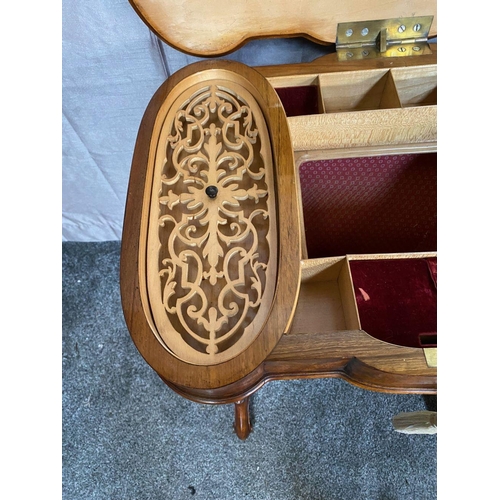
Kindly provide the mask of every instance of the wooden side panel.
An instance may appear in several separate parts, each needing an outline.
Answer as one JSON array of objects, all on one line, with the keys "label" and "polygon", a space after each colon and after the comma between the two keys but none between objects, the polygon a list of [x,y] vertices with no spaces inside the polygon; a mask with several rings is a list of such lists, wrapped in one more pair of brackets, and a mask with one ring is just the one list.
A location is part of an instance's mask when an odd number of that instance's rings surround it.
[{"label": "wooden side panel", "polygon": [[295,151],[314,151],[353,148],[364,148],[390,145],[394,146],[411,144],[415,145],[437,143],[437,106],[424,106],[400,109],[380,109],[364,111],[359,113],[348,112],[292,117],[288,119]]}]

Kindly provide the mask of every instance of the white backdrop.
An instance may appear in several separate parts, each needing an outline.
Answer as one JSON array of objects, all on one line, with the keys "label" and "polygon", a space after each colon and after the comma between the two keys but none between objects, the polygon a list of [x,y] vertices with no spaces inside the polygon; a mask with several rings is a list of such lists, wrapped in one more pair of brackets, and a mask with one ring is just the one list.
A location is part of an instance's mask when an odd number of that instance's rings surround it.
[{"label": "white backdrop", "polygon": [[[101,241],[120,240],[129,172],[137,131],[143,114],[151,97],[168,76],[182,67],[201,59],[180,52],[158,40],[137,15],[127,0],[63,0],[62,23],[62,101],[63,105],[62,150],[62,241]],[[311,61],[331,50],[300,38],[290,39],[254,40],[225,58],[239,61],[251,66]]]}]

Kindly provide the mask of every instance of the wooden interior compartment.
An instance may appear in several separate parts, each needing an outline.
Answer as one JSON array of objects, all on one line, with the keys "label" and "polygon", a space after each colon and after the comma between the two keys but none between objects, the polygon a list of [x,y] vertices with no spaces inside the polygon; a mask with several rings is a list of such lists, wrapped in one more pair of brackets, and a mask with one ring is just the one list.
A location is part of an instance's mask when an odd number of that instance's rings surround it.
[{"label": "wooden interior compartment", "polygon": [[301,286],[296,310],[289,334],[310,333],[320,334],[357,329],[358,322],[355,299],[352,289],[346,256],[320,259],[307,259],[302,261]]},{"label": "wooden interior compartment", "polygon": [[318,114],[311,113],[306,105],[298,115],[293,116],[288,112],[288,121],[294,150],[297,156],[304,158],[318,157],[327,158],[330,151],[346,154],[351,150],[363,149],[386,150],[402,149],[437,150],[437,106],[425,104],[432,103],[432,89],[435,83],[430,83],[431,95],[419,98],[412,79],[429,82],[437,70],[437,43],[432,43],[432,52],[410,57],[384,57],[373,59],[339,61],[336,53],[328,54],[312,62],[289,65],[262,66],[256,69],[280,92],[286,88],[292,89],[302,86],[314,85],[320,97],[318,104]]},{"label": "wooden interior compartment", "polygon": [[399,98],[403,107],[437,105],[437,65],[426,65],[422,66],[404,67],[391,69],[391,73],[396,87]]},{"label": "wooden interior compartment", "polygon": [[353,254],[373,254],[419,252],[432,252],[437,250],[437,152],[424,153],[413,153],[311,160],[300,163],[299,170],[306,253],[308,258],[323,258]]},{"label": "wooden interior compartment", "polygon": [[341,112],[387,109],[415,106],[437,105],[437,65],[425,65],[423,66],[412,66],[389,69],[374,69],[358,71],[329,72],[317,75],[299,75],[272,77],[268,79],[279,95],[288,117]]},{"label": "wooden interior compartment", "polygon": [[269,78],[270,83],[275,89],[281,101],[287,117],[320,114],[325,112],[323,100],[319,83],[319,79],[317,75],[295,75],[281,77]]},{"label": "wooden interior compartment", "polygon": [[[429,260],[437,262],[435,252],[422,253],[348,256],[319,259],[302,260],[302,275],[300,291],[296,312],[289,333],[303,335],[312,334],[317,335],[353,331],[364,331],[374,338],[393,345],[416,348],[435,347],[437,342],[436,315],[436,283],[425,263]],[[352,267],[356,264],[361,264],[368,273],[363,276],[364,281],[359,279],[359,271],[353,273]],[[375,307],[367,312],[365,304],[370,304],[370,299]],[[373,265],[378,266],[378,273],[373,273]],[[388,300],[381,309],[381,300]],[[415,284],[424,283],[422,288]],[[360,283],[366,288],[361,290]]]},{"label": "wooden interior compartment", "polygon": [[437,253],[423,253],[353,256],[347,256],[350,286],[343,287],[354,293],[358,323],[353,326],[365,331],[370,335],[385,342],[408,347],[437,347]]},{"label": "wooden interior compartment", "polygon": [[[300,165],[302,207],[306,248],[303,254],[309,258],[302,261],[302,280],[296,315],[290,333],[326,333],[364,330],[375,339],[405,347],[435,347],[437,336],[435,321],[436,289],[437,277],[433,285],[425,263],[416,270],[411,266],[421,266],[421,260],[436,258],[437,238],[437,153],[408,153],[399,155],[370,156],[307,161]],[[371,260],[381,262],[389,266],[373,275],[379,279],[382,272],[382,283],[386,283],[377,297],[387,297],[387,303],[382,302],[389,326],[385,330],[367,331],[360,317],[358,306],[360,298],[370,300],[353,281],[350,262],[367,262]],[[422,331],[413,327],[411,314],[422,314]],[[403,280],[398,282],[399,267],[406,269]],[[414,287],[416,282],[425,284],[422,293]],[[399,329],[397,317],[405,327]],[[420,303],[414,303],[419,297],[425,299]],[[405,261],[412,261],[408,267]]]},{"label": "wooden interior compartment", "polygon": [[323,74],[319,76],[320,87],[324,102],[325,112],[329,113],[383,109],[400,108],[401,105],[391,72],[387,68],[361,71],[351,71]]}]

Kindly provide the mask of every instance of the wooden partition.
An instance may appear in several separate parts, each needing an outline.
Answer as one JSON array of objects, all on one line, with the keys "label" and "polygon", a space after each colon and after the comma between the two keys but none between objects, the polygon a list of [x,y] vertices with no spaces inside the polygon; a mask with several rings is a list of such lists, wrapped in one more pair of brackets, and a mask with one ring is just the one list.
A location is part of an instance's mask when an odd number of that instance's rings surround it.
[{"label": "wooden partition", "polygon": [[[308,157],[329,157],[321,152],[344,149],[387,147],[416,146],[429,146],[428,150],[435,150],[437,139],[437,72],[435,63],[421,66],[414,65],[391,68],[373,68],[351,71],[329,71],[305,74],[276,76],[270,70],[268,78],[280,97],[288,117],[294,151]],[[309,95],[317,95],[317,102],[309,106],[302,101],[297,102],[307,86],[315,90]]]}]

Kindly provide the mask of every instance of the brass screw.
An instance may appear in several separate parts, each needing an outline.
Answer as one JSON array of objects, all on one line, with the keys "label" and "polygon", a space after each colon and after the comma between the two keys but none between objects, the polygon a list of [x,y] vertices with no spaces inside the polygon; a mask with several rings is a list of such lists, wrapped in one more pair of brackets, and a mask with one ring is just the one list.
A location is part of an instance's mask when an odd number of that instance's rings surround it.
[{"label": "brass screw", "polygon": [[400,25],[398,29],[399,34],[400,33],[402,33],[406,30],[406,26],[404,25]]},{"label": "brass screw", "polygon": [[414,25],[413,29],[416,33],[417,32],[421,30],[421,24],[418,23]]}]

